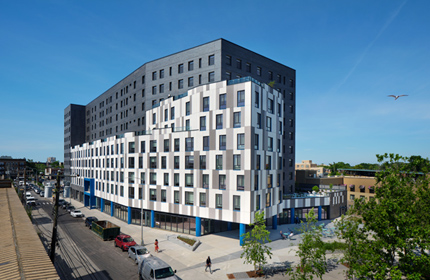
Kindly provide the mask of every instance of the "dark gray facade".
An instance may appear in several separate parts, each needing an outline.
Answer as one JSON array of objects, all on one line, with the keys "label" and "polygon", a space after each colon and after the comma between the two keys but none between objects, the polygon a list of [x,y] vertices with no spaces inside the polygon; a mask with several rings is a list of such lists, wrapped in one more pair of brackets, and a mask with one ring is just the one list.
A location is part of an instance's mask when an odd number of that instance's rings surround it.
[{"label": "dark gray facade", "polygon": [[[283,157],[283,192],[294,192],[295,131],[295,70],[235,44],[223,39],[219,39],[214,41],[192,48],[146,63],[85,106],[85,110],[78,115],[78,109],[71,113],[71,122],[65,121],[65,168],[67,173],[70,146],[84,143],[131,131],[141,131],[146,130],[145,112],[165,98],[182,94],[197,86],[215,82],[249,76],[261,82],[273,84],[273,88],[279,90],[284,96],[285,101],[283,126],[285,132],[282,145]],[[82,125],[78,129],[70,128],[74,118]],[[65,109],[65,117],[70,110],[70,106]],[[66,139],[80,139],[76,142]],[[74,137],[75,132],[78,136]]]},{"label": "dark gray facade", "polygon": [[85,106],[80,105],[70,104],[64,111],[64,159],[65,175],[70,175],[70,148],[76,145],[79,145],[85,142]]}]

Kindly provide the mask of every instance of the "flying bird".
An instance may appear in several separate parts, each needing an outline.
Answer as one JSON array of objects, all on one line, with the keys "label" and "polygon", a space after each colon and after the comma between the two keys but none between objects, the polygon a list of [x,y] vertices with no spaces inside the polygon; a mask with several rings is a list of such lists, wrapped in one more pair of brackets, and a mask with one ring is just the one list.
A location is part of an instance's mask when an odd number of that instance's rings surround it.
[{"label": "flying bird", "polygon": [[409,96],[407,95],[388,95],[388,97],[392,97],[396,100],[400,97],[405,96]]}]

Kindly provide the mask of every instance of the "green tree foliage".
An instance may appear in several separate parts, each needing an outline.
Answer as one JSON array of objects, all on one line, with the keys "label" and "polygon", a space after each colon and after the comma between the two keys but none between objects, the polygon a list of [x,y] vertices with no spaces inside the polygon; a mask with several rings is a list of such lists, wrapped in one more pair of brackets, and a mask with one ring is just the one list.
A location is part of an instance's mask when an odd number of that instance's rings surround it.
[{"label": "green tree foliage", "polygon": [[322,240],[322,229],[316,225],[317,219],[312,207],[312,210],[306,216],[306,223],[302,222],[300,230],[302,233],[302,239],[298,246],[298,250],[296,254],[300,259],[300,263],[298,267],[289,271],[288,273],[292,279],[297,279],[304,280],[317,278],[322,279],[322,277],[326,271],[327,267],[327,262],[325,252],[324,242]]},{"label": "green tree foliage", "polygon": [[318,186],[314,186],[313,188],[312,186],[312,190],[316,192],[320,191],[319,190],[319,187]]},{"label": "green tree foliage", "polygon": [[257,271],[257,265],[260,270],[261,266],[267,263],[267,257],[271,258],[272,255],[271,248],[264,243],[271,242],[269,238],[270,232],[266,228],[264,217],[264,211],[260,213],[256,212],[255,214],[254,223],[249,225],[252,229],[252,230],[244,234],[244,244],[242,245],[243,251],[240,258],[245,258],[244,263],[251,264],[254,266],[254,270]]},{"label": "green tree foliage", "polygon": [[[350,268],[348,275],[357,277],[361,279],[428,279],[430,275],[430,257],[429,253],[430,245],[430,196],[428,173],[430,165],[428,160],[417,156],[409,158],[393,154],[377,155],[378,161],[386,168],[376,174],[375,198],[367,200],[361,199],[356,201],[349,211],[349,216],[339,222],[339,235],[349,245],[343,260],[348,263]],[[416,173],[418,169],[421,173]]]}]

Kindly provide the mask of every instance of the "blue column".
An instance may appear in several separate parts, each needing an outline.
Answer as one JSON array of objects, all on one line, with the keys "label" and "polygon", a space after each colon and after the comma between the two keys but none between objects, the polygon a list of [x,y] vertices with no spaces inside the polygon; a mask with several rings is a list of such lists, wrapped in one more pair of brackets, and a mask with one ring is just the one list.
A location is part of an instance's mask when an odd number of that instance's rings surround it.
[{"label": "blue column", "polygon": [[240,224],[239,232],[240,236],[240,245],[241,247],[244,243],[244,236],[246,232],[246,225],[244,224]]},{"label": "blue column", "polygon": [[200,237],[201,235],[201,219],[200,217],[196,217],[196,237]]},{"label": "blue column", "polygon": [[128,207],[128,224],[131,224],[132,217],[131,213],[132,215],[132,209],[129,205]]},{"label": "blue column", "polygon": [[289,209],[291,210],[291,215],[290,219],[291,217],[291,222],[289,223],[294,224],[295,222],[295,212],[294,214],[295,210],[294,212],[295,209],[293,208]]},{"label": "blue column", "polygon": [[272,229],[275,229],[276,231],[277,227],[277,215],[273,215],[275,216],[272,216]]},{"label": "blue column", "polygon": [[114,216],[114,202],[111,201],[111,216]]},{"label": "blue column", "polygon": [[318,209],[318,221],[321,221],[322,217],[321,219],[322,215],[322,206],[319,206]]},{"label": "blue column", "polygon": [[104,199],[102,198],[100,199],[100,203],[101,205],[100,206],[101,212],[104,212]]},{"label": "blue column", "polygon": [[151,210],[151,228],[154,228],[155,226],[155,215],[154,210]]},{"label": "blue column", "polygon": [[233,230],[232,229],[232,223],[231,222],[227,222],[228,230],[229,231]]}]

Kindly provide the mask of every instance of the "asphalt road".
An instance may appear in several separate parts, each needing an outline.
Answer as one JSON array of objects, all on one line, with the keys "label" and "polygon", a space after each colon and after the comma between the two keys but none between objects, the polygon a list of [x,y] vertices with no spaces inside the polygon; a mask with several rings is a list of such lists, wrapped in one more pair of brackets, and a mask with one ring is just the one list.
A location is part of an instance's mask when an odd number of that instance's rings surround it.
[{"label": "asphalt road", "polygon": [[[74,218],[64,209],[60,208],[58,217],[59,237],[59,245],[56,249],[57,257],[55,263],[63,268],[62,278],[73,279],[138,279],[137,265],[128,257],[128,253],[114,246],[114,241],[104,241],[101,239],[84,225],[84,218]],[[35,211],[44,211],[44,218],[39,218],[35,221],[47,232],[48,236],[45,241],[50,245],[50,237],[49,235],[52,230],[52,207],[53,209],[52,199],[47,199],[34,194],[37,199],[37,205]],[[69,264],[74,262],[74,265]]]}]

